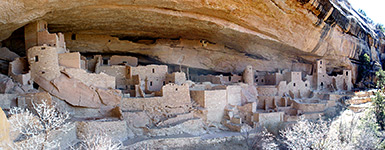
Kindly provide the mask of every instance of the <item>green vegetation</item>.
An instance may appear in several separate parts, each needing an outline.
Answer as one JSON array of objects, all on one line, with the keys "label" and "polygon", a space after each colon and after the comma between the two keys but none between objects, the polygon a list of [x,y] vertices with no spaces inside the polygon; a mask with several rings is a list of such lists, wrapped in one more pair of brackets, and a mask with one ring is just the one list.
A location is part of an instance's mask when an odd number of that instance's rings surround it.
[{"label": "green vegetation", "polygon": [[358,81],[361,81],[368,77],[370,74],[371,67],[370,62],[370,58],[368,54],[366,53],[363,54],[359,56],[359,61],[361,64],[360,66],[359,64],[358,71],[358,75],[357,77]]},{"label": "green vegetation", "polygon": [[381,68],[380,70],[376,72],[377,82],[377,86],[378,90],[376,94],[376,97],[372,99],[373,103],[373,110],[376,117],[376,121],[379,126],[380,126],[381,130],[385,130],[385,101],[384,96],[385,74],[385,70],[384,72]]},{"label": "green vegetation", "polygon": [[379,125],[381,130],[385,130],[385,101],[382,90],[376,93],[376,97],[374,98],[373,99],[373,109],[376,119],[377,124]]},{"label": "green vegetation", "polygon": [[383,33],[385,33],[385,29],[383,25],[383,24],[378,23],[377,25],[376,23],[376,29],[382,32]]}]

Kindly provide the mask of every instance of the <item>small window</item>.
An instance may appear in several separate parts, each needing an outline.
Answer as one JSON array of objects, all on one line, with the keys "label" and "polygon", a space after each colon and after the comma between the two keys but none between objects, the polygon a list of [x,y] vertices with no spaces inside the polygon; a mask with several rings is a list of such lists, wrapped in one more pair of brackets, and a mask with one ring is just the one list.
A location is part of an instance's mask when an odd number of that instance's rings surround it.
[{"label": "small window", "polygon": [[165,85],[165,81],[163,81],[163,85]]},{"label": "small window", "polygon": [[121,62],[125,64],[128,62],[126,61]]},{"label": "small window", "polygon": [[256,79],[256,83],[257,82],[260,80]]},{"label": "small window", "polygon": [[178,91],[178,88],[176,88],[175,91]]},{"label": "small window", "polygon": [[153,67],[152,72],[153,73],[155,73],[155,69]]},{"label": "small window", "polygon": [[108,42],[111,42],[111,40],[108,40]]},{"label": "small window", "polygon": [[45,47],[41,47],[41,50],[45,50],[47,48]]},{"label": "small window", "polygon": [[307,84],[305,84],[305,87],[307,87]]},{"label": "small window", "polygon": [[293,83],[294,88],[296,85],[296,83]]},{"label": "small window", "polygon": [[71,36],[71,40],[76,40],[76,34],[72,34]]},{"label": "small window", "polygon": [[261,81],[262,82],[264,82],[263,78]]},{"label": "small window", "polygon": [[45,71],[41,71],[41,74],[45,74]]},{"label": "small window", "polygon": [[320,61],[320,64],[322,64],[322,61]]},{"label": "small window", "polygon": [[325,75],[321,76],[324,77],[325,77]]},{"label": "small window", "polygon": [[39,60],[38,56],[35,56],[35,62],[38,62]]},{"label": "small window", "polygon": [[348,72],[346,70],[346,76],[348,76]]},{"label": "small window", "polygon": [[103,63],[104,65],[108,65],[108,60],[107,59],[103,59]]},{"label": "small window", "polygon": [[150,86],[152,86],[153,85],[151,80],[150,82]]},{"label": "small window", "polygon": [[321,82],[321,86],[323,86],[323,82]]}]

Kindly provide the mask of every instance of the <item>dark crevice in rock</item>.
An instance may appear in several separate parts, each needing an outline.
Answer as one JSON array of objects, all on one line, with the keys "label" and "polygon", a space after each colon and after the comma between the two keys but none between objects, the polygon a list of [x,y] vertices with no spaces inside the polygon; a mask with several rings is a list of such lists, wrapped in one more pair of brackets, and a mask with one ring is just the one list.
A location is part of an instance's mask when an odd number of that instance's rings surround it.
[{"label": "dark crevice in rock", "polygon": [[9,38],[2,41],[1,42],[2,47],[6,47],[10,50],[14,52],[20,56],[22,56],[20,57],[26,56],[25,48],[24,27],[22,27],[16,30],[15,30]]},{"label": "dark crevice in rock", "polygon": [[246,53],[245,55],[251,58],[255,59],[266,60],[270,60],[266,58],[261,55],[253,54]]},{"label": "dark crevice in rock", "polygon": [[101,55],[105,57],[109,57],[113,55],[120,55],[137,57],[138,59],[138,64],[141,65],[147,65],[154,64],[163,65],[167,65],[169,69],[169,72],[173,72],[180,71],[187,72],[187,67],[190,75],[222,75],[230,75],[233,73],[229,72],[220,72],[211,70],[196,68],[189,67],[181,65],[170,64],[164,63],[160,61],[154,57],[148,57],[150,56],[134,53],[127,52],[121,53],[123,52],[115,53],[97,53],[90,52],[86,53],[81,53],[81,55],[82,55],[89,58],[93,57],[95,55]]},{"label": "dark crevice in rock", "polygon": [[138,59],[138,64],[141,65],[158,64],[165,64],[162,62],[157,60],[160,60],[155,58],[157,57],[150,57],[146,55],[134,53],[126,52],[114,52],[102,53],[88,52],[86,53],[82,53],[80,54],[86,57],[93,57],[95,55],[101,55],[107,57],[109,57],[113,55],[119,55],[130,56],[137,57]]},{"label": "dark crevice in rock", "polygon": [[116,37],[120,38],[118,39],[122,41],[124,40],[140,44],[147,44],[145,45],[155,44],[157,39],[158,39],[160,38],[148,37],[139,37],[135,36],[137,37],[127,36],[113,36],[111,37]]}]

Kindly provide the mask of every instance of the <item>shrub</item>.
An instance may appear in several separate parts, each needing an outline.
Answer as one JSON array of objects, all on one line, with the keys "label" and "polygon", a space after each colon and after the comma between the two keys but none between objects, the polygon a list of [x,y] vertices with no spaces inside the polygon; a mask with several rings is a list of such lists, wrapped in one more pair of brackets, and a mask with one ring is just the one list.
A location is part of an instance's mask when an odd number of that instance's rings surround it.
[{"label": "shrub", "polygon": [[259,127],[251,128],[244,128],[241,132],[242,137],[244,138],[247,146],[249,150],[261,149],[266,150],[273,150],[278,149],[278,144],[276,144],[274,135],[267,131],[266,128],[258,126]]},{"label": "shrub", "polygon": [[373,110],[376,120],[376,121],[380,127],[381,130],[385,130],[385,104],[384,95],[383,97],[382,92],[378,91],[377,93],[376,91],[376,96],[372,99],[373,103]]},{"label": "shrub", "polygon": [[54,106],[50,105],[44,100],[39,104],[32,103],[35,114],[29,110],[15,107],[10,110],[10,114],[13,115],[8,119],[12,127],[12,131],[21,133],[16,140],[17,143],[13,145],[17,149],[51,149],[59,147],[60,143],[60,137],[51,137],[50,131],[68,132],[72,127],[70,122],[68,122],[69,117],[69,113],[66,112],[62,113],[58,111]]},{"label": "shrub", "polygon": [[102,134],[99,134],[84,138],[86,139],[81,145],[79,149],[84,150],[117,150],[122,148],[122,144],[121,141],[114,141],[109,137],[107,135],[100,133]]},{"label": "shrub", "polygon": [[384,143],[380,139],[380,137],[383,137],[383,133],[378,130],[378,126],[374,123],[376,119],[372,111],[370,109],[365,112],[357,114],[349,110],[344,111],[341,115],[333,121],[324,121],[320,120],[316,122],[309,121],[302,118],[296,123],[290,127],[285,129],[286,130],[281,131],[282,141],[289,149],[303,149],[307,150],[312,149],[341,149],[339,150],[348,149],[377,149],[381,148]]},{"label": "shrub", "polygon": [[307,120],[302,117],[301,117],[299,121],[290,127],[286,128],[285,130],[281,131],[282,140],[285,145],[290,149],[300,149],[304,150],[311,149],[328,149],[328,146],[330,146],[330,142],[328,138],[327,139],[328,127],[328,122],[327,122],[320,120],[317,122],[312,122]]}]

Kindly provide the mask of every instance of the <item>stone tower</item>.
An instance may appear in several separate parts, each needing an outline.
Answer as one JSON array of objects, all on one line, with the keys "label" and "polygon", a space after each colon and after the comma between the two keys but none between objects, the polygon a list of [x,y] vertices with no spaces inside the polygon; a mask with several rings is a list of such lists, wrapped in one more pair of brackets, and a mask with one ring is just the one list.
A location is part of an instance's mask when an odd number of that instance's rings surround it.
[{"label": "stone tower", "polygon": [[243,73],[243,78],[244,82],[250,85],[254,85],[254,73],[252,68],[253,67],[249,65],[247,66],[246,67]]},{"label": "stone tower", "polygon": [[44,78],[49,81],[56,78],[60,76],[60,70],[58,60],[58,55],[56,47],[52,47],[45,45],[43,46],[35,46],[29,49],[28,49],[27,53],[28,63],[30,64],[31,74],[32,79],[33,79],[40,76]]}]

